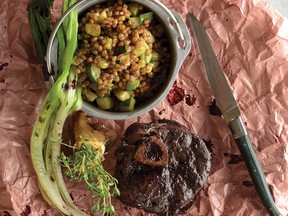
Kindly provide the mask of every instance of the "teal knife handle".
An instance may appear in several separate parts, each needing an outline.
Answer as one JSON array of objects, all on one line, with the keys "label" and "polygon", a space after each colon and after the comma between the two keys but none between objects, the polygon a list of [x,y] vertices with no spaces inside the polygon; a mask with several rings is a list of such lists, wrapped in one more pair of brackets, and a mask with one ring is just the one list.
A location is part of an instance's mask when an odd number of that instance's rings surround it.
[{"label": "teal knife handle", "polygon": [[244,160],[248,170],[257,192],[263,204],[268,212],[270,216],[280,216],[281,214],[277,208],[274,202],[267,183],[260,163],[254,150],[253,145],[247,133],[242,120],[240,116],[235,119],[228,124],[233,134],[235,140]]}]

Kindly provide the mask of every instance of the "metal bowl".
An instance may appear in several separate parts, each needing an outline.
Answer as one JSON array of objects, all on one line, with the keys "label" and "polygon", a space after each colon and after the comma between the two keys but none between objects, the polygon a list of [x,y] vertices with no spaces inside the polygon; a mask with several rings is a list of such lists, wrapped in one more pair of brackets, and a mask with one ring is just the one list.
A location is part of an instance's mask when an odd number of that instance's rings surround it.
[{"label": "metal bowl", "polygon": [[[171,63],[169,72],[165,83],[154,96],[141,104],[136,104],[134,111],[124,112],[108,111],[99,109],[99,108],[91,103],[84,102],[81,110],[91,115],[106,119],[120,120],[137,117],[151,110],[165,98],[173,84],[180,68],[191,48],[191,41],[189,31],[185,23],[181,17],[177,12],[170,10],[160,2],[156,0],[127,0],[130,2],[136,2],[143,5],[146,8],[153,12],[158,22],[160,22],[166,31],[166,34],[169,40],[171,55]],[[99,4],[108,1],[106,0],[84,0],[77,2],[66,11],[57,22],[51,35],[48,44],[46,56],[46,60],[49,74],[52,74],[52,65],[55,72],[57,70],[57,55],[58,43],[56,35],[58,29],[66,17],[74,8],[78,7],[78,13],[80,14],[84,12],[93,5]],[[54,81],[53,77],[51,76],[50,82],[53,83]]]}]

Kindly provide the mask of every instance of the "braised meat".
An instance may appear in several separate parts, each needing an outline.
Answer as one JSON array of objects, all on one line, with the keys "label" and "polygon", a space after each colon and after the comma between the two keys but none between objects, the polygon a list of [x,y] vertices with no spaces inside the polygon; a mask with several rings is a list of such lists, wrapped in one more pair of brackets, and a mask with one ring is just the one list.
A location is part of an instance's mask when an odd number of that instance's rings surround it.
[{"label": "braised meat", "polygon": [[119,198],[124,204],[144,210],[148,212],[155,213],[159,215],[167,215],[172,216],[184,213],[192,206],[195,197],[207,179],[210,171],[211,163],[211,156],[206,147],[205,142],[189,132],[187,128],[180,124],[174,121],[162,119],[155,122],[147,123],[135,123],[129,126],[124,134],[121,145],[116,152],[117,159],[115,175],[119,182],[119,187],[121,194]]}]

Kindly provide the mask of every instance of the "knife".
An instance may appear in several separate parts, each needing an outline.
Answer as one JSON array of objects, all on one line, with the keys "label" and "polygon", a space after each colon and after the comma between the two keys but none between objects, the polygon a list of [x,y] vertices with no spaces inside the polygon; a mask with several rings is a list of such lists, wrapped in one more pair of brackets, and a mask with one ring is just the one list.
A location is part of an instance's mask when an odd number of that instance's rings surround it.
[{"label": "knife", "polygon": [[241,153],[251,177],[252,181],[261,200],[266,209],[271,216],[279,216],[281,215],[274,202],[267,183],[261,166],[259,162],[248,134],[242,120],[241,113],[227,80],[210,43],[208,35],[203,25],[190,13],[188,15],[189,19],[202,61],[202,62],[210,88],[215,98],[217,104],[222,114],[232,133],[234,139]]}]

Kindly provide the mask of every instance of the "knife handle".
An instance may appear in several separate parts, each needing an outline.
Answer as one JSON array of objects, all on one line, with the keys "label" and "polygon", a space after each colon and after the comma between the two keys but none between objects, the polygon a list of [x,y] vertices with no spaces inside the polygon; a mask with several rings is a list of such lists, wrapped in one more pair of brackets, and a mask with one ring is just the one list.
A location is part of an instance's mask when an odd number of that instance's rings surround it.
[{"label": "knife handle", "polygon": [[228,124],[233,134],[234,139],[241,153],[249,172],[254,185],[259,196],[263,204],[268,212],[270,216],[281,216],[281,214],[277,208],[274,202],[267,183],[260,163],[254,150],[253,145],[247,133],[241,117],[241,115],[233,120]]}]

